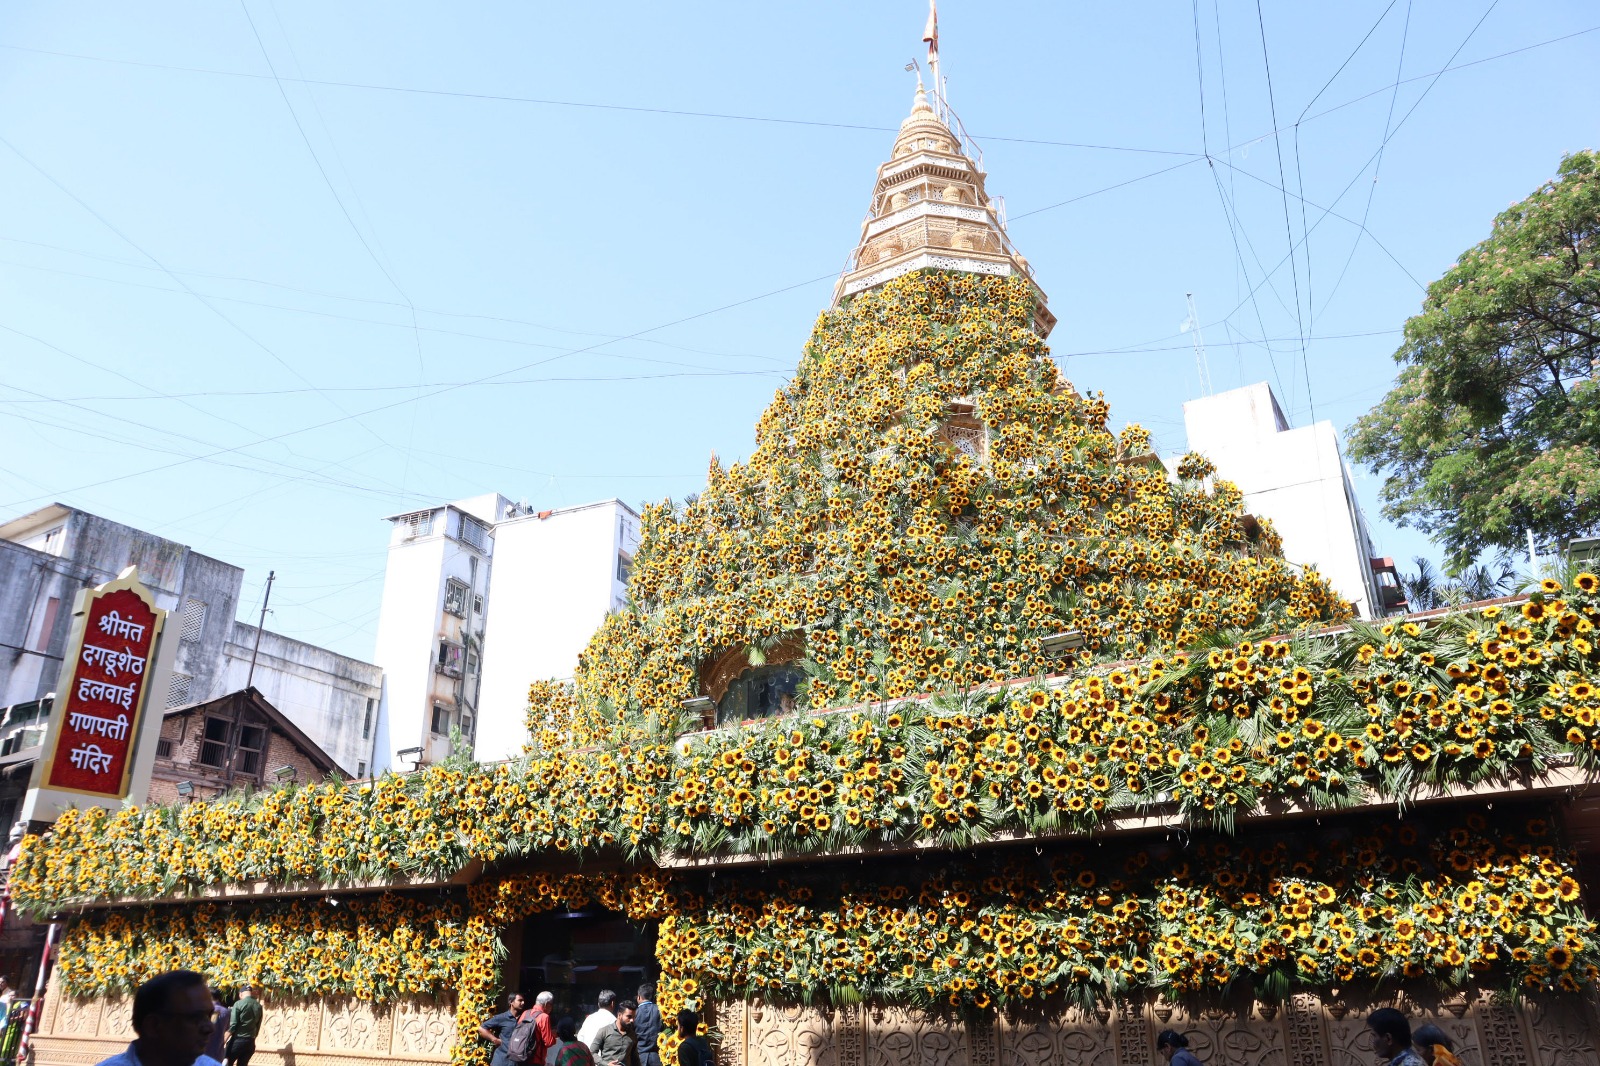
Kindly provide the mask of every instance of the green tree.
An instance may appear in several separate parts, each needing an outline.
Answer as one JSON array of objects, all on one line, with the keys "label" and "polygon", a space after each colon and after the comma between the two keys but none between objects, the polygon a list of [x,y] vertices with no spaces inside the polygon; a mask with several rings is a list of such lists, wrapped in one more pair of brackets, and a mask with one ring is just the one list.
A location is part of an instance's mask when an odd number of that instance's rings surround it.
[{"label": "green tree", "polygon": [[1353,459],[1387,476],[1381,494],[1386,517],[1429,533],[1444,547],[1451,569],[1465,568],[1486,549],[1512,549],[1524,542],[1530,528],[1540,541],[1559,541],[1600,528],[1600,284],[1600,154],[1586,150],[1563,158],[1558,177],[1496,217],[1490,237],[1470,250],[1429,289],[1421,313],[1409,319],[1395,360],[1403,366],[1389,395],[1351,427],[1350,450]]}]

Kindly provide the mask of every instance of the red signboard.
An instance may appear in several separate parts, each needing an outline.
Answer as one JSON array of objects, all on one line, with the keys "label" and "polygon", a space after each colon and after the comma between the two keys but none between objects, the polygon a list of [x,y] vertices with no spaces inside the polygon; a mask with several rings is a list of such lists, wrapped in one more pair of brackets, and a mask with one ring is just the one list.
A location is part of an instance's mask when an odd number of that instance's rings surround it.
[{"label": "red signboard", "polygon": [[141,708],[153,673],[157,638],[163,615],[132,588],[121,588],[88,594],[81,638],[73,649],[64,684],[56,696],[54,713],[60,720],[44,787],[112,797],[125,797]]}]

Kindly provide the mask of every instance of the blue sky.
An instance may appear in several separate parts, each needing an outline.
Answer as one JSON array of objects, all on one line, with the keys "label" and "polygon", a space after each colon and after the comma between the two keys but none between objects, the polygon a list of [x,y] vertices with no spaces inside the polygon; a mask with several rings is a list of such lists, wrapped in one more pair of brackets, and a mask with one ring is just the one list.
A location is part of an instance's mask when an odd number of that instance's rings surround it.
[{"label": "blue sky", "polygon": [[[278,572],[269,627],[363,657],[372,651],[389,512],[495,490],[545,508],[616,496],[632,504],[698,489],[710,454],[747,455],[759,413],[790,370],[856,236],[874,175],[910,105],[925,7],[916,0],[678,4],[98,3],[6,5],[0,21],[0,453],[0,515],[58,500],[160,533],[247,568],[243,612],[252,618],[268,569]],[[983,148],[991,192],[1006,196],[1013,240],[1031,260],[1060,320],[1050,344],[1079,389],[1104,391],[1116,422],[1144,423],[1168,452],[1183,449],[1181,404],[1198,393],[1193,349],[1177,328],[1194,291],[1217,389],[1269,379],[1296,425],[1327,418],[1342,430],[1385,392],[1400,328],[1430,282],[1485,233],[1494,214],[1553,174],[1562,153],[1594,145],[1600,14],[1592,4],[1370,0],[1337,5],[1201,0],[1193,4],[944,1],[939,16],[951,101]],[[1381,552],[1407,560],[1431,546],[1377,516],[1375,477],[1358,482]]]}]

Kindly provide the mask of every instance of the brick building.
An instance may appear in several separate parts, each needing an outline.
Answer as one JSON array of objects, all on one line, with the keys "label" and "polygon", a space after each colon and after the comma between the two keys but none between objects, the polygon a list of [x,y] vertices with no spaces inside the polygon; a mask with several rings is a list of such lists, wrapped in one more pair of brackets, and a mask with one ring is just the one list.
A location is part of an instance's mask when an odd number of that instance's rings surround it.
[{"label": "brick building", "polygon": [[185,798],[208,799],[232,789],[256,789],[294,782],[309,783],[328,777],[348,778],[331,757],[254,688],[247,688],[207,701],[166,710],[148,796],[149,803],[166,803]]}]

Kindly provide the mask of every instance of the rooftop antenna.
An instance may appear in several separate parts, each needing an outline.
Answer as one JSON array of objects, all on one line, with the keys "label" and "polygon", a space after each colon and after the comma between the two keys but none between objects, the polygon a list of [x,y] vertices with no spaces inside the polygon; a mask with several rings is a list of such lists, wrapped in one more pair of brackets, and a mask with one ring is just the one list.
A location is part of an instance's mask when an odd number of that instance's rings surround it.
[{"label": "rooftop antenna", "polygon": [[1188,318],[1180,327],[1180,332],[1191,332],[1195,352],[1200,388],[1203,395],[1210,396],[1213,392],[1200,324],[1192,292],[1186,294]]}]

